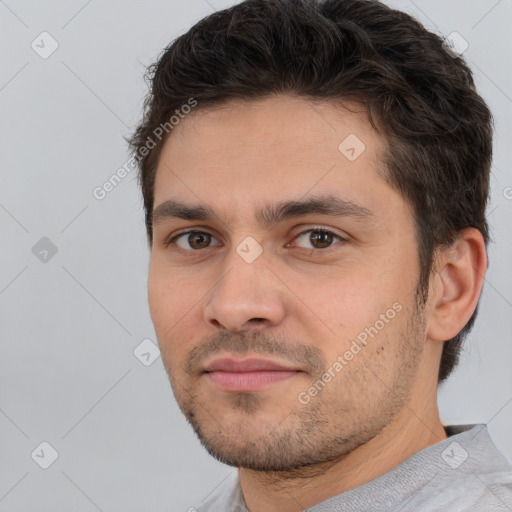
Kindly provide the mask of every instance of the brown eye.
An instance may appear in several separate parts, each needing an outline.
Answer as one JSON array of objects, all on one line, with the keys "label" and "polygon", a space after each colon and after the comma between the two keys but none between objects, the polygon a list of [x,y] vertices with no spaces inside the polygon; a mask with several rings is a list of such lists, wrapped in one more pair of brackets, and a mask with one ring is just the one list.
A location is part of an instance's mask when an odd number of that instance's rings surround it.
[{"label": "brown eye", "polygon": [[[171,242],[175,244],[182,249],[187,250],[193,249],[194,250],[199,250],[207,248],[211,246],[212,244],[212,240],[216,240],[210,233],[204,232],[193,231],[183,233],[175,237]],[[219,245],[221,244],[216,243],[212,245]]]},{"label": "brown eye", "polygon": [[334,237],[332,233],[327,232],[323,231],[313,231],[310,236],[310,240],[311,244],[317,248],[323,248],[327,247],[331,245]]},{"label": "brown eye", "polygon": [[326,249],[333,245],[339,241],[346,241],[342,237],[326,229],[311,229],[299,234],[295,239],[293,245],[301,248],[310,249]]},{"label": "brown eye", "polygon": [[200,249],[204,248],[208,246],[211,240],[211,235],[204,233],[193,233],[188,236],[188,241],[191,247],[195,249]]}]

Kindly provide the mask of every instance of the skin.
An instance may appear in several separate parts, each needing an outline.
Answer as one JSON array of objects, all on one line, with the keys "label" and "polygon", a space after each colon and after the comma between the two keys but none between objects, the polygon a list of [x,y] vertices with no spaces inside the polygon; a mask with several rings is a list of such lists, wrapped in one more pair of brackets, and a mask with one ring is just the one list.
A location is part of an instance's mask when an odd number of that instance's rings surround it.
[{"label": "skin", "polygon": [[[378,477],[420,450],[447,438],[437,409],[437,377],[443,341],[457,335],[476,307],[487,265],[484,242],[478,230],[466,229],[453,245],[437,252],[426,305],[419,307],[416,295],[419,267],[412,209],[383,178],[382,157],[386,142],[371,127],[362,108],[355,104],[338,105],[280,95],[249,102],[233,102],[189,115],[176,126],[164,146],[157,169],[154,208],[172,199],[191,205],[207,205],[218,215],[209,221],[163,217],[155,223],[149,275],[149,308],[177,403],[209,452],[220,460],[237,467],[246,503],[251,512],[297,512]],[[207,364],[219,356],[264,357],[299,370],[291,377],[252,393],[220,390],[203,371]],[[289,200],[302,200],[327,194],[357,203],[371,213],[370,218],[340,217],[319,213],[286,219],[268,227],[256,213],[263,206]],[[383,318],[388,320],[358,353],[305,404],[298,399],[345,353],[359,334]],[[355,134],[367,147],[355,161],[349,161],[337,148],[349,134]],[[248,235],[258,242],[263,252],[250,264],[235,250]],[[326,248],[310,238],[320,228],[331,228],[339,237],[327,238]],[[191,228],[208,235],[198,240],[177,235]],[[402,308],[390,319],[386,316],[393,304]]]}]

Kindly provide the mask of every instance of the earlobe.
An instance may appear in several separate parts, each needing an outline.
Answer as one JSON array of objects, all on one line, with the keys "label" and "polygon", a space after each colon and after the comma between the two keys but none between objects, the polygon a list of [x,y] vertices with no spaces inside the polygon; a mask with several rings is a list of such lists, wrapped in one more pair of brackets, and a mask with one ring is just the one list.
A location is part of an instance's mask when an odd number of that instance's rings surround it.
[{"label": "earlobe", "polygon": [[436,254],[436,270],[431,278],[432,282],[431,293],[429,297],[430,309],[427,332],[428,338],[437,341],[446,341],[457,335],[470,319],[478,303],[482,288],[487,267],[487,254],[482,234],[476,228],[468,228],[459,233],[458,237],[450,246],[439,249]]}]

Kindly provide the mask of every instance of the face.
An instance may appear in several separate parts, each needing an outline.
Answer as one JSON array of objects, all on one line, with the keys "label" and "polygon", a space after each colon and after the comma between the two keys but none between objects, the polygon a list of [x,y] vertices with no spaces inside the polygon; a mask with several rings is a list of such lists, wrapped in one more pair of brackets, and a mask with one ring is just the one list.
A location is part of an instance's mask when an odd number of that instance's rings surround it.
[{"label": "face", "polygon": [[348,110],[337,104],[280,96],[244,103],[232,103],[188,116],[175,127],[162,152],[156,175],[154,198],[154,235],[149,276],[149,307],[165,365],[178,404],[208,451],[226,464],[258,470],[286,470],[338,459],[379,434],[395,420],[409,396],[421,362],[425,336],[425,317],[416,300],[419,266],[412,210],[383,177],[382,158],[384,143],[371,127],[362,108],[352,104]]}]

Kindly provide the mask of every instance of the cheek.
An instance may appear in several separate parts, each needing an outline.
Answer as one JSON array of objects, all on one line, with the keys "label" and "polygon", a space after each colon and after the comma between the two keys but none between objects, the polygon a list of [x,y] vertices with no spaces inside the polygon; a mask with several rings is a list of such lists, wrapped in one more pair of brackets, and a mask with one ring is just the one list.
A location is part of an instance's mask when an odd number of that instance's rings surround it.
[{"label": "cheek", "polygon": [[189,279],[179,279],[178,273],[170,271],[163,266],[152,260],[149,271],[148,282],[148,298],[149,310],[163,358],[167,363],[180,361],[190,345],[199,324],[198,317],[201,313],[203,290],[193,286]]},{"label": "cheek", "polygon": [[166,280],[155,278],[154,273],[150,273],[150,277],[148,281],[148,295],[149,309],[151,317],[161,353],[162,360],[169,374],[174,374],[175,365],[179,365],[180,357],[179,348],[184,345],[175,341],[180,338],[180,325],[177,321],[176,312],[176,294],[171,292]]},{"label": "cheek", "polygon": [[165,312],[168,308],[169,301],[173,299],[172,294],[166,293],[166,281],[155,268],[155,264],[151,263],[148,279],[148,302],[150,314],[157,334],[166,319]]},{"label": "cheek", "polygon": [[169,338],[175,330],[179,329],[179,318],[184,316],[187,309],[188,303],[182,292],[186,287],[181,286],[179,282],[167,271],[163,269],[157,264],[152,262],[150,268],[148,279],[148,301],[150,314],[158,337],[161,344],[165,342],[165,338]]},{"label": "cheek", "polygon": [[188,289],[180,283],[179,273],[172,270],[166,262],[164,257],[157,253],[153,253],[149,267],[148,282],[148,299],[151,312],[159,319],[163,314],[164,317],[172,315],[175,310],[175,306],[180,303],[183,290]]},{"label": "cheek", "polygon": [[396,294],[388,284],[379,281],[379,277],[369,268],[363,268],[360,272],[355,273],[353,269],[349,272],[335,272],[330,276],[324,276],[308,283],[304,282],[301,294],[312,311],[317,312],[319,318],[337,328],[344,329],[363,324],[368,319],[388,308],[393,302],[392,297],[396,300]]},{"label": "cheek", "polygon": [[371,343],[372,346],[379,345],[385,341],[385,337],[400,328],[404,308],[408,293],[399,278],[365,266],[360,272],[340,273],[336,276],[333,274],[330,279],[322,278],[309,283],[302,283],[305,301],[310,310],[316,313],[314,321],[320,320],[324,327],[329,327],[330,336],[322,337],[321,343],[328,359],[335,362],[337,356],[350,349],[354,340]]}]

